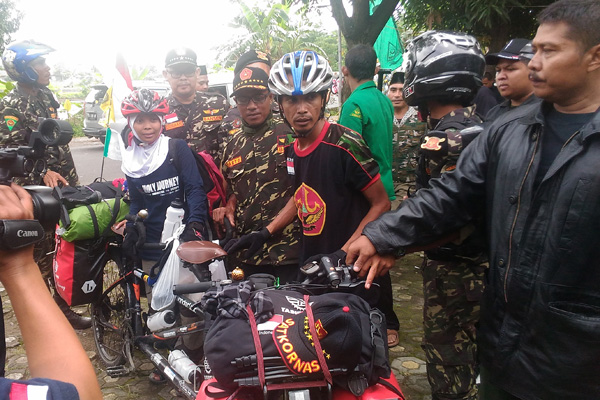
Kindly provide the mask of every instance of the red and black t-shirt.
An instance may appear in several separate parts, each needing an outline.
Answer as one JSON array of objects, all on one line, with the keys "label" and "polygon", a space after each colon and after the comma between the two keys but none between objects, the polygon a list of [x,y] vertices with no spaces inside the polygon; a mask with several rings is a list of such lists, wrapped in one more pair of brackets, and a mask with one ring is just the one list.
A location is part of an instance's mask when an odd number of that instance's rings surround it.
[{"label": "red and black t-shirt", "polygon": [[297,141],[290,147],[287,159],[288,172],[294,185],[294,198],[303,232],[301,262],[314,255],[324,253],[330,253],[340,249],[353,233],[369,210],[370,205],[362,192],[379,179],[379,168],[361,135],[340,125],[326,123],[317,140],[307,149],[299,150]]}]

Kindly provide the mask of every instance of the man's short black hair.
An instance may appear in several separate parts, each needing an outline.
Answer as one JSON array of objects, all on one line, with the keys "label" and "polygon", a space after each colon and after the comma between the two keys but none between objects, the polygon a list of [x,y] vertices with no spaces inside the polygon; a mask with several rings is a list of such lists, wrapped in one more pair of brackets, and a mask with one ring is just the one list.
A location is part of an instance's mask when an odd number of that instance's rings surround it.
[{"label": "man's short black hair", "polygon": [[600,19],[600,0],[560,0],[551,4],[538,15],[538,20],[539,24],[563,22],[569,26],[570,39],[580,43],[584,51],[588,50],[592,47],[600,44],[600,30],[598,26]]},{"label": "man's short black hair", "polygon": [[494,75],[490,72],[489,71],[484,73],[482,79],[487,79],[491,81],[495,80],[494,79]]},{"label": "man's short black hair", "polygon": [[377,62],[377,57],[373,47],[365,44],[360,44],[355,46],[347,52],[345,59],[345,65],[348,69],[351,76],[358,80],[372,79],[374,75]]}]

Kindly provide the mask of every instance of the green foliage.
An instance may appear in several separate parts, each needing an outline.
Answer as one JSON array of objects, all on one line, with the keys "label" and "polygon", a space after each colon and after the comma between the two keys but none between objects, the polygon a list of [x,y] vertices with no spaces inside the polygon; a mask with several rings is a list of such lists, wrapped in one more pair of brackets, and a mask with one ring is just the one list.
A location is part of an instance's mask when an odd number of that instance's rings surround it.
[{"label": "green foliage", "polygon": [[[337,68],[337,35],[333,33],[328,33],[305,17],[306,7],[291,9],[292,0],[284,0],[279,2],[269,1],[266,5],[250,8],[240,0],[237,1],[240,7],[240,15],[235,18],[231,26],[243,29],[243,33],[235,40],[219,48],[222,55],[220,62],[225,67],[232,67],[240,55],[251,49],[256,49],[269,54],[274,61],[287,53],[295,50],[312,49],[322,54]],[[299,15],[299,21],[294,21],[289,17],[293,14]]]},{"label": "green foliage", "polygon": [[7,81],[6,82],[1,80],[0,81],[0,98],[2,98],[6,96],[15,86],[13,82]]},{"label": "green foliage", "polygon": [[69,115],[68,122],[72,125],[73,129],[73,137],[84,137],[83,128],[84,113],[82,112],[77,112],[79,113],[73,115]]},{"label": "green foliage", "polygon": [[230,26],[241,29],[245,32],[227,44],[218,48],[223,55],[221,62],[227,67],[231,67],[242,54],[251,49],[255,49],[273,55],[273,50],[283,39],[290,30],[289,24],[289,6],[287,2],[283,4],[270,1],[264,7],[249,7],[241,0],[237,0],[240,10],[240,15],[236,16]]},{"label": "green foliage", "polygon": [[490,50],[497,51],[504,45],[509,38],[519,37],[532,38],[535,33],[536,25],[535,17],[541,8],[553,2],[553,0],[400,0],[404,11],[403,20],[406,25],[416,31],[421,31],[429,29],[440,29],[460,31],[472,34],[477,37],[484,46],[490,46]]},{"label": "green foliage", "polygon": [[12,0],[0,0],[0,54],[2,54],[6,45],[11,42],[11,34],[15,32],[19,29],[21,20],[23,15],[17,8]]}]

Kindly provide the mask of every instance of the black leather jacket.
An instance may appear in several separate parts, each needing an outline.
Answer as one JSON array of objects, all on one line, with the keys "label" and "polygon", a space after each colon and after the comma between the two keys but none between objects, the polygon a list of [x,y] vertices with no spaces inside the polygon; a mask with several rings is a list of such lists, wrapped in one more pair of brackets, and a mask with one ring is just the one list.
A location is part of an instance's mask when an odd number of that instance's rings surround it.
[{"label": "black leather jacket", "polygon": [[[540,158],[540,149],[544,122],[543,109],[553,105],[541,103],[520,107],[496,120],[464,150],[456,170],[430,182],[431,189],[421,189],[415,197],[405,201],[399,209],[385,214],[365,227],[364,232],[380,253],[389,253],[410,245],[426,244],[464,225],[479,213],[485,213],[490,263],[487,287],[482,304],[479,337],[481,363],[490,370],[494,383],[521,399],[600,399],[600,109],[591,120],[568,140],[535,191],[533,185]],[[480,210],[472,204],[484,205]]]}]

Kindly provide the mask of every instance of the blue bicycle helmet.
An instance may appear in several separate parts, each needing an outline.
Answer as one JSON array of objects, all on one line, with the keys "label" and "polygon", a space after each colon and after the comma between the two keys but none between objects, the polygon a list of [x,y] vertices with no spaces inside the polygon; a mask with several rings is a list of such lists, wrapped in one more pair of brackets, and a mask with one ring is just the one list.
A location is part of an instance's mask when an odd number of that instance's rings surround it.
[{"label": "blue bicycle helmet", "polygon": [[31,84],[36,82],[38,78],[38,73],[29,65],[32,61],[55,50],[47,45],[33,41],[27,40],[26,41],[16,42],[8,45],[2,55],[2,60],[4,68],[11,79],[17,81]]},{"label": "blue bicycle helmet", "polygon": [[313,51],[296,51],[285,55],[273,65],[269,79],[269,88],[272,93],[276,95],[285,95],[292,96],[324,91],[328,90],[332,84],[333,73],[328,61]]}]

